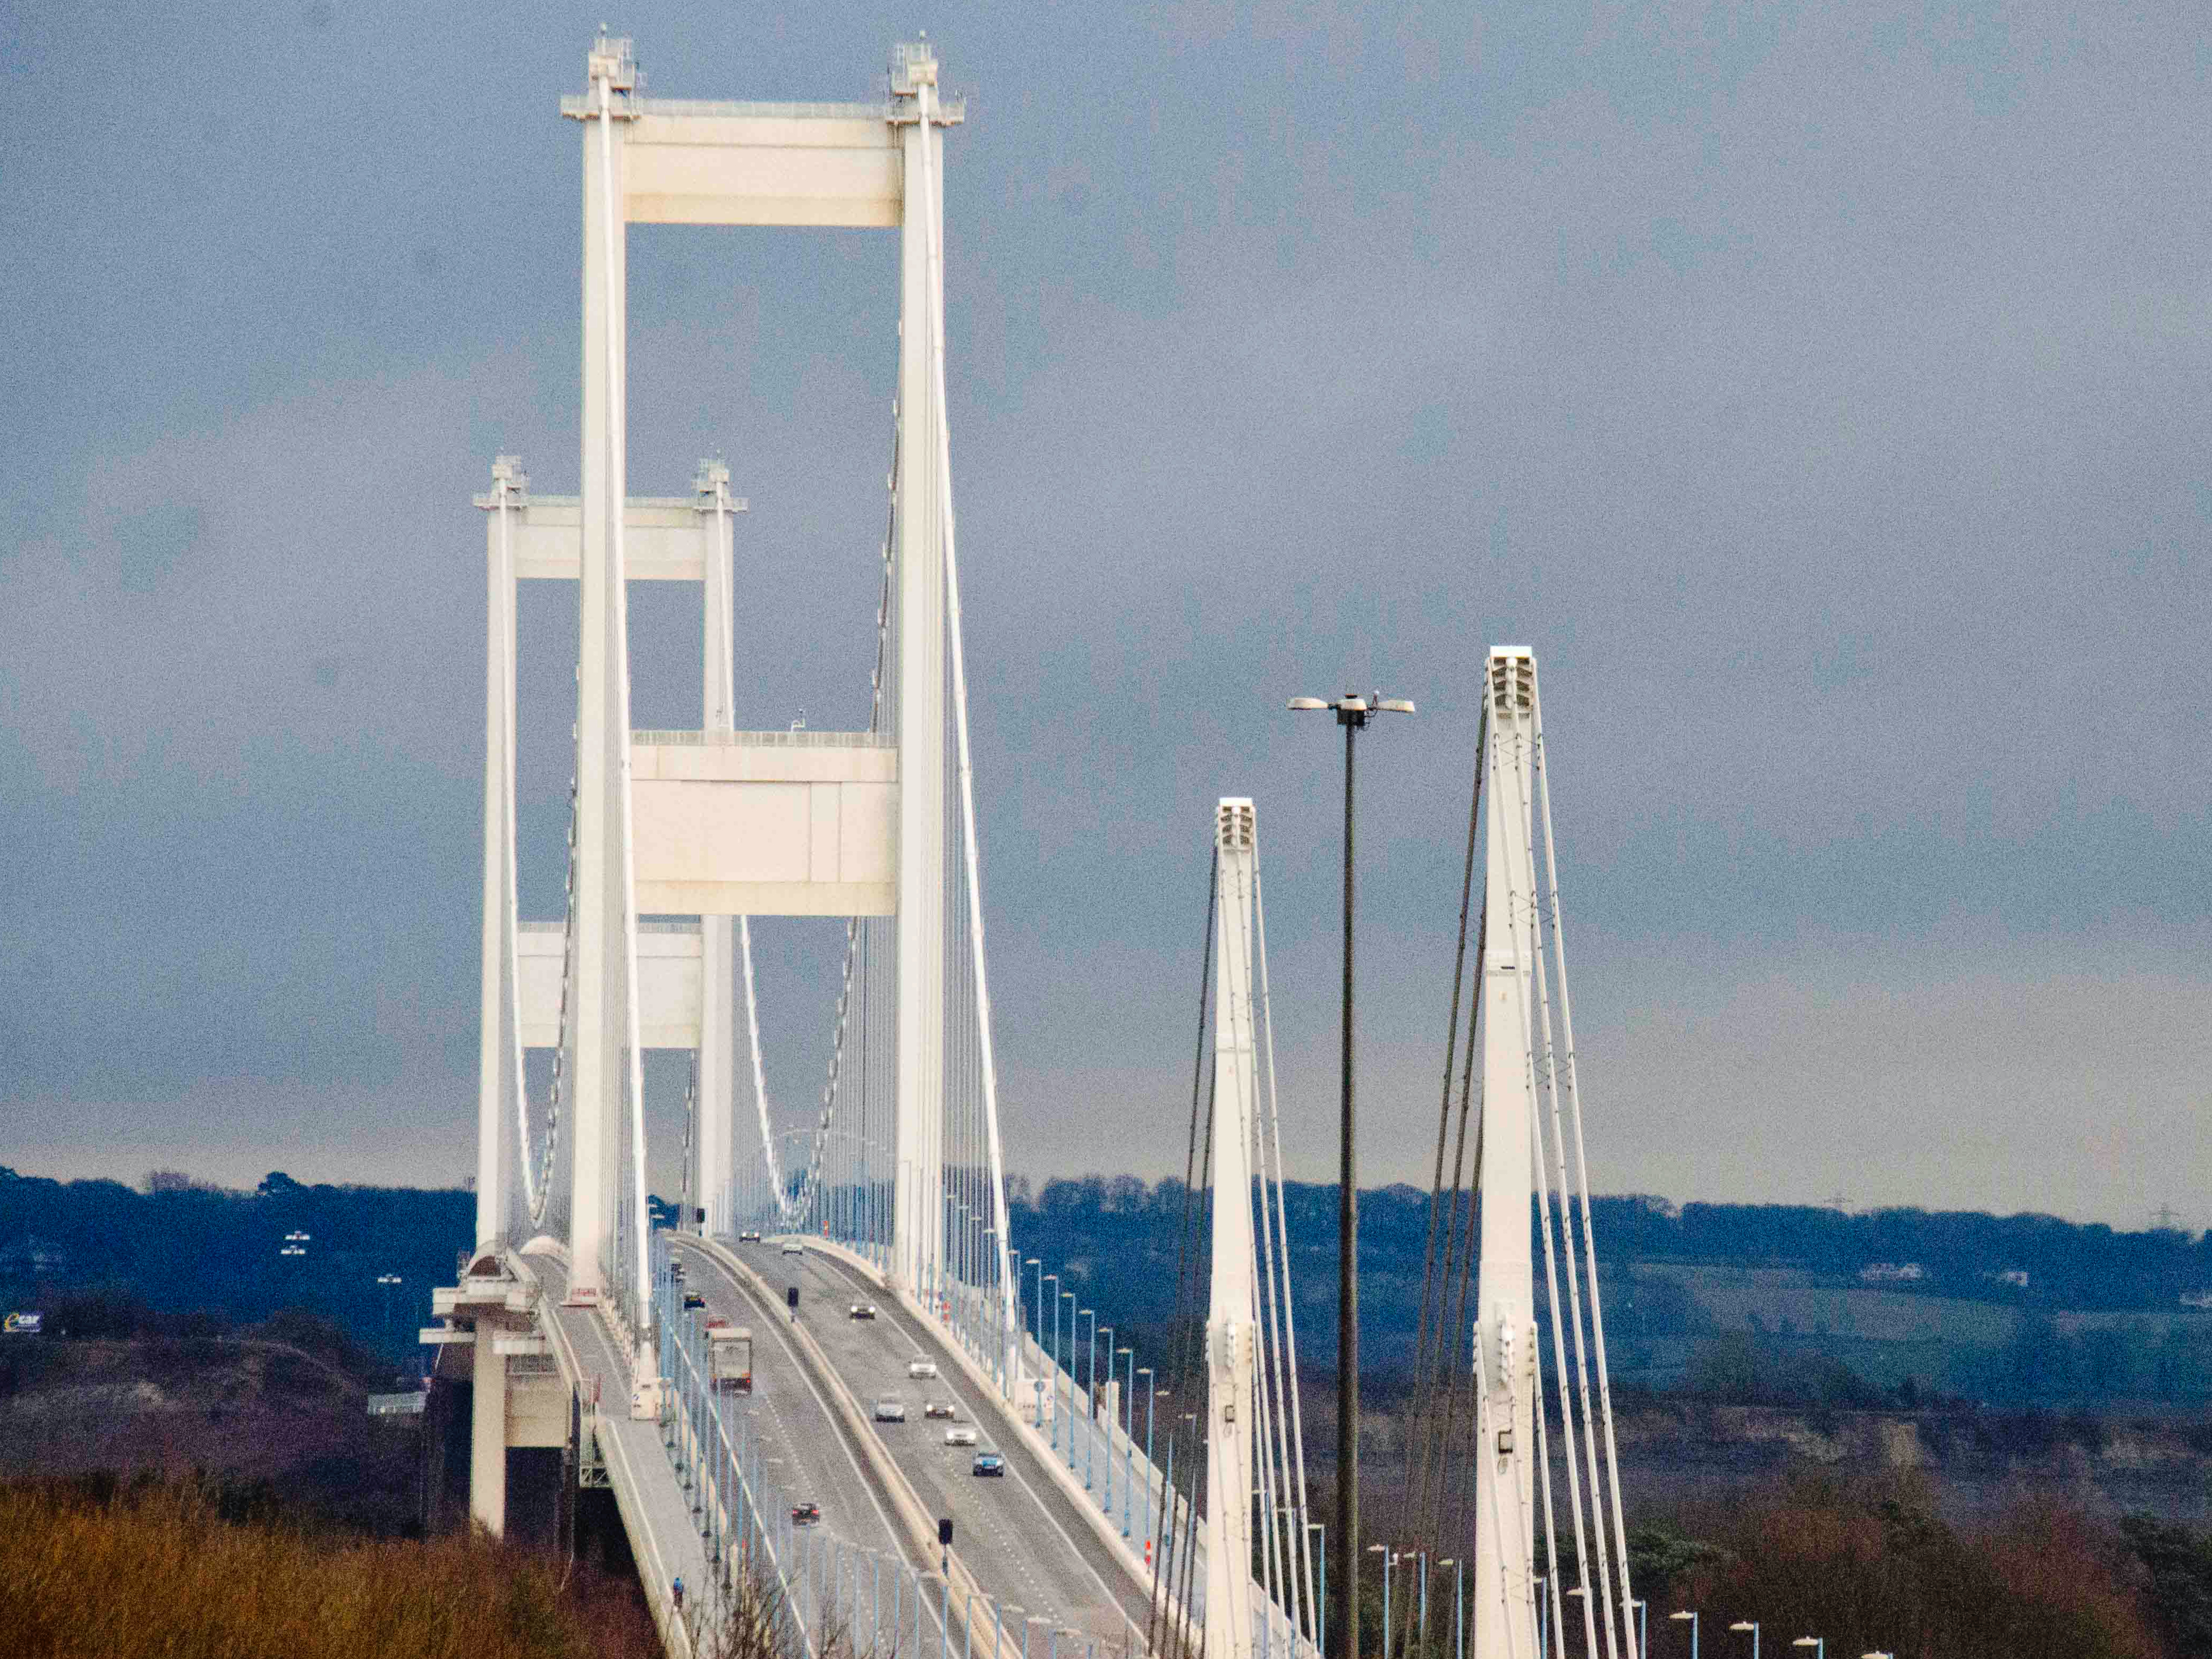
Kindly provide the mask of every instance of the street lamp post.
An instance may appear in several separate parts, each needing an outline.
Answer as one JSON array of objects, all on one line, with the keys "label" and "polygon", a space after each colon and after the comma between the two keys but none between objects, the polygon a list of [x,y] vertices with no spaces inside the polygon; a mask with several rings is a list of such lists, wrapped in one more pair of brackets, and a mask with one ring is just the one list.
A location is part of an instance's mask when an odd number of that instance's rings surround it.
[{"label": "street lamp post", "polygon": [[1152,1367],[1137,1368],[1137,1374],[1144,1375],[1147,1380],[1146,1492],[1146,1498],[1147,1514],[1151,1514],[1153,1472],[1153,1422],[1157,1395],[1157,1379]]},{"label": "street lamp post", "polygon": [[1648,1638],[1648,1601],[1638,1599],[1632,1601],[1630,1604],[1635,1613],[1637,1626],[1637,1639],[1636,1645],[1638,1659],[1649,1659],[1650,1650]]},{"label": "street lamp post", "polygon": [[1320,1534],[1319,1551],[1319,1598],[1314,1636],[1318,1659],[1326,1659],[1327,1589],[1328,1561],[1326,1523],[1308,1522],[1308,1530]]},{"label": "street lamp post", "polygon": [[1796,1647],[1811,1647],[1815,1649],[1815,1659],[1825,1659],[1825,1638],[1812,1636],[1805,1636],[1795,1639],[1792,1645]]},{"label": "street lamp post", "polygon": [[1088,1358],[1085,1391],[1085,1417],[1084,1473],[1086,1491],[1092,1489],[1092,1445],[1095,1439],[1096,1388],[1096,1365],[1097,1335],[1097,1316],[1095,1310],[1079,1310],[1076,1316],[1078,1320],[1088,1316],[1091,1322],[1088,1344]]},{"label": "street lamp post", "polygon": [[1389,1659],[1391,1633],[1391,1588],[1392,1571],[1398,1556],[1382,1543],[1368,1547],[1367,1553],[1382,1554],[1383,1560],[1382,1612],[1383,1615],[1382,1647],[1382,1659]]},{"label": "street lamp post", "polygon": [[1418,1633],[1418,1649],[1423,1659],[1427,1659],[1427,1638],[1426,1632],[1428,1601],[1427,1589],[1428,1557],[1425,1551],[1419,1553],[1419,1571],[1417,1625]]},{"label": "street lamp post", "polygon": [[[1077,1299],[1072,1291],[1059,1290],[1055,1307],[1055,1348],[1057,1353],[1060,1305],[1066,1304],[1067,1322],[1067,1340],[1065,1361],[1061,1367],[1066,1377],[1068,1400],[1066,1416],[1067,1419],[1066,1453],[1071,1470],[1073,1467],[1073,1340],[1078,1317],[1075,1306]],[[1058,1415],[1058,1391],[1055,1384],[1055,1409]],[[1055,1444],[1059,1438],[1056,1424]]]},{"label": "street lamp post", "polygon": [[1451,1566],[1455,1569],[1454,1659],[1464,1659],[1463,1591],[1464,1559],[1443,1558],[1435,1563],[1438,1567]]},{"label": "street lamp post", "polygon": [[1729,1628],[1732,1632],[1748,1632],[1752,1638],[1752,1650],[1751,1659],[1759,1659],[1759,1637],[1760,1626],[1757,1621],[1740,1620],[1730,1625]]},{"label": "street lamp post", "polygon": [[1291,710],[1332,710],[1345,735],[1345,779],[1340,1071],[1339,1332],[1336,1483],[1339,1566],[1344,1599],[1342,1655],[1357,1659],[1359,1544],[1358,1505],[1358,1382],[1357,1263],[1357,1176],[1353,1047],[1355,759],[1355,735],[1380,712],[1414,713],[1411,701],[1347,694],[1335,702],[1304,696],[1289,700]]},{"label": "street lamp post", "polygon": [[[1103,1486],[1102,1509],[1110,1522],[1114,1506],[1113,1464],[1111,1442],[1112,1419],[1109,1414],[1108,1420],[1108,1445],[1103,1477]],[[1114,1328],[1109,1325],[1098,1328],[1103,1337],[1108,1362],[1109,1386],[1114,1386],[1116,1349]],[[1094,1388],[1090,1413],[1091,1432],[1094,1439],[1097,1431],[1098,1404]],[[1095,1349],[1093,1361],[1095,1376]]]},{"label": "street lamp post", "polygon": [[1699,1644],[1699,1615],[1697,1610],[1679,1610],[1668,1615],[1671,1622],[1688,1621],[1691,1626],[1691,1659],[1698,1659]]},{"label": "street lamp post", "polygon": [[1135,1371],[1133,1349],[1125,1346],[1118,1352],[1127,1358],[1127,1387],[1122,1404],[1124,1451],[1124,1468],[1121,1535],[1126,1539],[1131,1535],[1131,1514],[1133,1477],[1133,1389]]}]

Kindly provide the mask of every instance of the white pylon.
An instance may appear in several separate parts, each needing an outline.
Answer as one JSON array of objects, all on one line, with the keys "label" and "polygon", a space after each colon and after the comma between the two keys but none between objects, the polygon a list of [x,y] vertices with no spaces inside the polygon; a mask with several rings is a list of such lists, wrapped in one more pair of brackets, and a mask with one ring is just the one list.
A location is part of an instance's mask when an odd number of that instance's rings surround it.
[{"label": "white pylon", "polygon": [[1206,1468],[1205,1651],[1209,1659],[1249,1659],[1257,1650],[1252,1577],[1258,1323],[1254,1292],[1256,1261],[1252,1200],[1253,1136],[1258,1116],[1259,1082],[1252,954],[1256,864],[1255,807],[1249,798],[1223,798],[1217,809],[1215,852],[1218,874],[1215,952],[1215,1042],[1212,1169],[1212,1261],[1206,1346],[1209,1387]]},{"label": "white pylon", "polygon": [[1533,980],[1538,942],[1532,811],[1535,722],[1534,660],[1526,647],[1498,647],[1489,653],[1486,680],[1489,730],[1483,782],[1486,848],[1484,948],[1480,1248],[1474,1353],[1480,1443],[1476,1448],[1472,1650],[1485,1657],[1536,1653],[1534,1552],[1535,1413],[1539,1382],[1530,1231],[1534,1194]]},{"label": "white pylon", "polygon": [[[1471,1345],[1476,1395],[1474,1646],[1482,1655],[1534,1655],[1538,1574],[1547,1577],[1554,1650],[1563,1650],[1559,1614],[1578,1605],[1585,1659],[1638,1659],[1598,1277],[1558,885],[1547,756],[1535,664],[1526,647],[1495,647],[1488,656],[1483,791],[1487,843],[1482,996],[1483,1073],[1479,1293]],[[1545,1409],[1544,1358],[1551,1359],[1566,1508],[1561,1512],[1547,1453],[1552,1425]],[[1532,1228],[1541,1237],[1547,1316],[1542,1344],[1535,1318]],[[1554,1555],[1559,1537],[1571,1538],[1571,1554]]]}]

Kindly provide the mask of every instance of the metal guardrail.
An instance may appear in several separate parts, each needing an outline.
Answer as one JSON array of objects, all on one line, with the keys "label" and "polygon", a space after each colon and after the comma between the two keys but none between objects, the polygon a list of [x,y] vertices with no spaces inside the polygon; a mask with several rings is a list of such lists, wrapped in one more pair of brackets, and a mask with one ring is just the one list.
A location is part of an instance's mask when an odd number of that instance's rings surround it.
[{"label": "metal guardrail", "polygon": [[[628,112],[635,116],[656,116],[670,118],[841,118],[880,121],[888,118],[889,102],[788,102],[676,99],[632,95],[627,101]],[[562,115],[568,117],[595,115],[598,104],[592,94],[567,94],[560,100]]]},{"label": "metal guardrail", "polygon": [[803,749],[895,749],[896,741],[887,733],[801,729],[792,730],[734,732],[684,730],[634,730],[630,735],[633,746],[720,747],[728,746]]},{"label": "metal guardrail", "polygon": [[[664,1392],[661,1419],[663,1444],[690,1500],[714,1576],[706,1611],[726,1626],[744,1577],[758,1566],[781,1588],[769,1618],[787,1649],[818,1658],[826,1638],[836,1633],[854,1654],[897,1655],[905,1659],[1101,1659],[1098,1639],[1020,1615],[1010,1624],[1006,1604],[890,1555],[847,1541],[823,1526],[793,1526],[788,1497],[767,1479],[749,1413],[725,1410],[726,1395],[713,1388],[703,1323],[685,1313],[668,1271],[668,1235],[657,1231],[653,1237],[656,1326]],[[712,1625],[695,1635],[695,1650],[707,1659],[718,1655],[718,1630]],[[1047,1624],[1033,1655],[1031,1626]]]}]

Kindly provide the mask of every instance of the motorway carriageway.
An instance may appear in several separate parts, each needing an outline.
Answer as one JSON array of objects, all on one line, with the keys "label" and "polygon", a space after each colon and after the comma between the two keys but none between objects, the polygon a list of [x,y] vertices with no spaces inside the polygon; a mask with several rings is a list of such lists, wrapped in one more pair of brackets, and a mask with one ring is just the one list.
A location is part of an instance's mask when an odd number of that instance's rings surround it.
[{"label": "motorway carriageway", "polygon": [[[822,1508],[820,1528],[852,1545],[875,1551],[890,1562],[906,1561],[934,1573],[937,1561],[914,1564],[890,1517],[890,1506],[858,1459],[832,1409],[803,1365],[788,1331],[785,1309],[764,1307],[727,1268],[677,1234],[670,1241],[685,1271],[684,1289],[700,1291],[707,1304],[704,1316],[726,1319],[754,1331],[754,1393],[722,1395],[720,1402],[735,1433],[737,1418],[749,1416],[769,1492],[761,1494],[764,1507],[774,1496],[787,1505],[812,1501]],[[925,1601],[926,1615],[933,1637],[939,1622],[935,1603]],[[890,1617],[889,1585],[885,1585],[884,1618]]]},{"label": "motorway carriageway", "polygon": [[[1013,1430],[997,1396],[975,1389],[945,1351],[947,1340],[843,1263],[822,1252],[787,1256],[773,1242],[731,1247],[780,1294],[793,1282],[800,1287],[799,1316],[835,1366],[930,1515],[954,1519],[954,1547],[986,1593],[1031,1615],[1097,1638],[1101,1650],[1142,1650],[1150,1610],[1150,1588],[1097,1538],[1073,1502]],[[960,1424],[977,1428],[977,1449],[945,1445],[945,1420],[927,1419],[923,1407],[930,1401],[952,1401]],[[1006,1474],[996,1479],[973,1476],[970,1465],[976,1449],[994,1449],[1006,1460]],[[872,1407],[881,1399],[899,1399],[908,1408],[905,1423],[874,1423]],[[940,1374],[934,1379],[908,1379],[906,1364],[919,1356],[935,1360]],[[854,1303],[874,1303],[879,1313],[873,1322],[849,1318]]]}]

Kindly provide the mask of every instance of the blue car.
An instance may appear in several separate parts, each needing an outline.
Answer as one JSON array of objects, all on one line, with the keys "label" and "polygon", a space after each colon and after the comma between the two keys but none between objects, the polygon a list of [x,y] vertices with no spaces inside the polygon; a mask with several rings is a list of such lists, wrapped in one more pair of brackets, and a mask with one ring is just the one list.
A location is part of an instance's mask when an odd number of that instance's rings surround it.
[{"label": "blue car", "polygon": [[996,1452],[982,1451],[976,1455],[971,1466],[971,1474],[977,1477],[1003,1477],[1006,1471],[1005,1459]]}]

